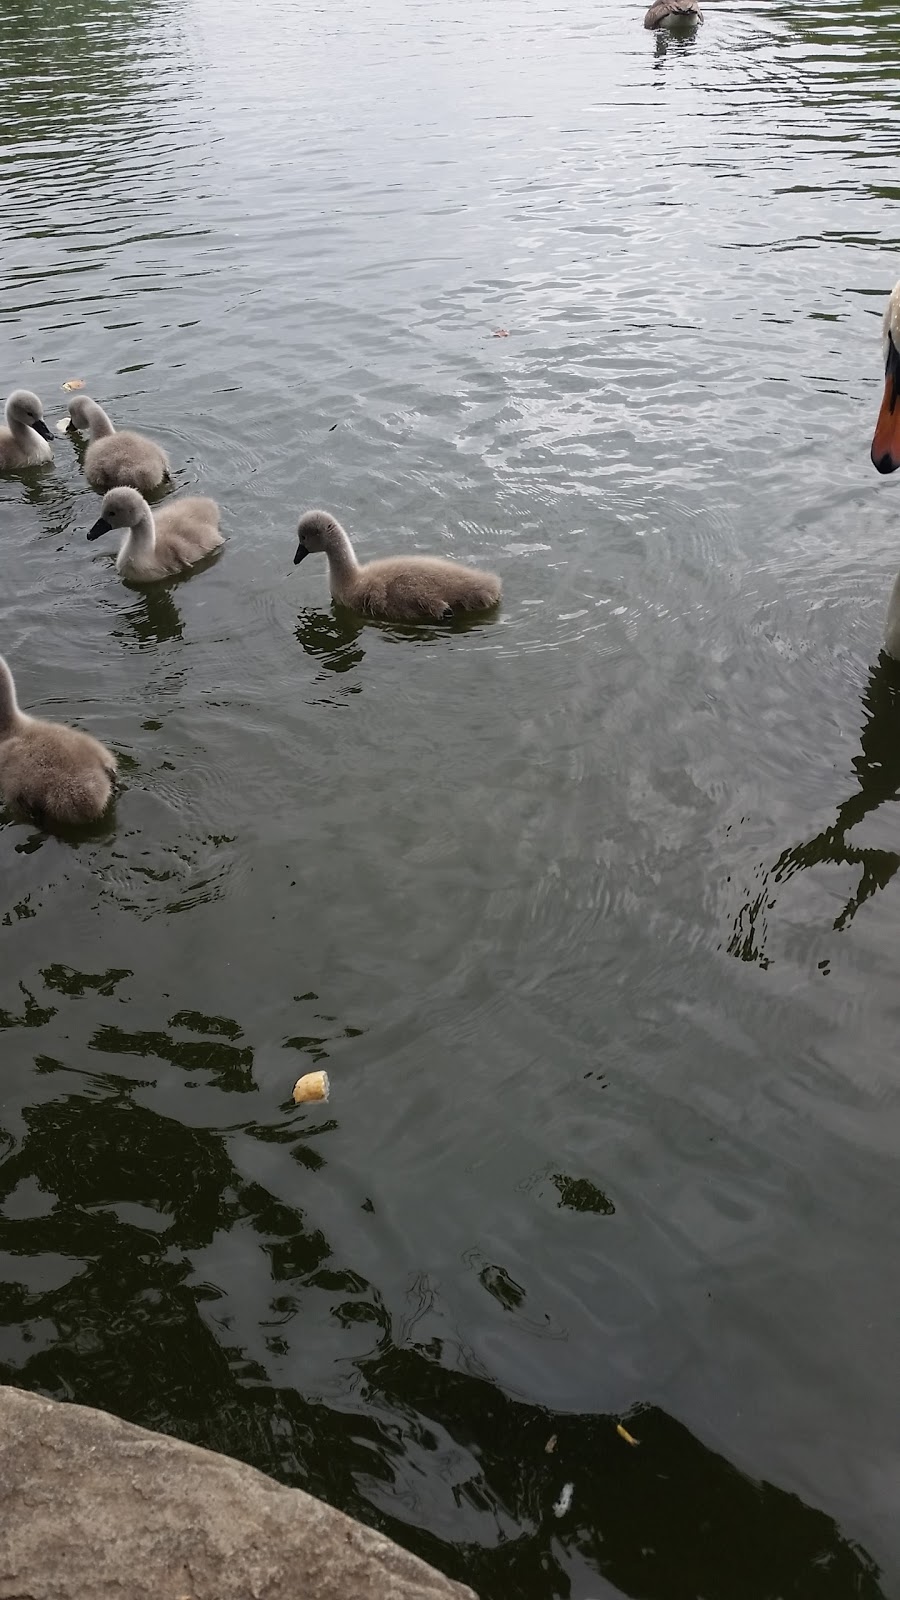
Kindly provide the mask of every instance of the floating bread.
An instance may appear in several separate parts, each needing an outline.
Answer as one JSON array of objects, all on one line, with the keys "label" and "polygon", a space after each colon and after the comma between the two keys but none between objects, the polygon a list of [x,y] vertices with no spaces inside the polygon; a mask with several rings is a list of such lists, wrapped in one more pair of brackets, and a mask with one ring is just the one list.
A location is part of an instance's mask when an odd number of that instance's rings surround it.
[{"label": "floating bread", "polygon": [[556,1517],[561,1519],[570,1509],[573,1501],[574,1493],[574,1483],[568,1482],[563,1487],[557,1500],[554,1504],[552,1508]]},{"label": "floating bread", "polygon": [[616,1428],[617,1434],[631,1446],[638,1446],[640,1441],[635,1438],[621,1423],[617,1423]]},{"label": "floating bread", "polygon": [[328,1074],[324,1071],[315,1071],[300,1077],[296,1082],[293,1089],[293,1101],[298,1104],[308,1101],[328,1101],[330,1089]]}]

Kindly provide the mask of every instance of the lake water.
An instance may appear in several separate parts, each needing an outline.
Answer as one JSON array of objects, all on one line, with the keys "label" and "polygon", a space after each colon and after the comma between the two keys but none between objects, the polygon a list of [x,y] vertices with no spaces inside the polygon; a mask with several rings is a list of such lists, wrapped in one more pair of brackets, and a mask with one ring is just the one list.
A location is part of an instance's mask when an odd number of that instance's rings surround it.
[{"label": "lake water", "polygon": [[[169,449],[179,487],[219,498],[229,545],[215,567],[171,588],[128,589],[86,532],[98,512],[70,441],[58,440],[52,468],[0,480],[2,636],[25,708],[77,721],[118,750],[125,779],[114,817],[85,840],[48,838],[6,814],[0,826],[0,1379],[117,1413],[244,1458],[382,1528],[490,1600],[884,1598],[899,1591],[900,917],[900,674],[879,658],[883,612],[900,560],[900,487],[867,459],[881,392],[880,313],[900,266],[900,15],[887,3],[709,3],[696,41],[665,43],[642,30],[643,0],[378,0],[304,6],[284,0],[7,0],[0,38],[1,391],[25,383],[60,417],[69,377]],[[360,625],[331,609],[323,558],[292,567],[298,511],[330,507],[369,554],[433,549],[496,568],[506,588],[498,621],[416,632]],[[322,1064],[332,1076],[328,1105],[293,1107],[293,1079]]]}]

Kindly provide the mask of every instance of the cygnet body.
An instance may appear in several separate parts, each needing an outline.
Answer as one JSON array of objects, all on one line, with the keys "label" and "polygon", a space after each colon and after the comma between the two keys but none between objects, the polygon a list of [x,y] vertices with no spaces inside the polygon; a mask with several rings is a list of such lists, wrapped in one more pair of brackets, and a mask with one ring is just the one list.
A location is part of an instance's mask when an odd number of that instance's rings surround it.
[{"label": "cygnet body", "polygon": [[43,420],[43,408],[40,399],[30,391],[18,390],[10,395],[5,404],[6,427],[0,427],[0,470],[15,470],[48,462],[52,459],[51,441],[53,436]]},{"label": "cygnet body", "polygon": [[648,29],[665,28],[669,29],[692,28],[703,22],[703,14],[695,0],[655,0],[646,13],[643,26]]},{"label": "cygnet body", "polygon": [[0,791],[7,802],[25,811],[41,824],[83,825],[98,820],[109,806],[117,765],[115,756],[93,736],[65,725],[33,718],[19,710],[13,677],[5,660],[0,656]]},{"label": "cygnet body", "polygon": [[500,600],[502,583],[496,575],[437,557],[409,556],[380,559],[359,565],[348,534],[331,513],[321,510],[309,510],[301,516],[298,527],[298,548],[294,558],[296,565],[312,552],[324,552],[328,559],[331,594],[337,602],[356,611],[379,619],[406,622],[449,620],[457,613],[485,611],[494,608]]},{"label": "cygnet body", "polygon": [[87,534],[88,540],[94,540],[115,528],[128,530],[116,559],[117,570],[122,577],[137,582],[148,582],[174,576],[190,568],[222,545],[225,541],[219,530],[219,506],[207,497],[191,497],[175,501],[153,513],[144,498],[133,488],[121,487],[109,491],[103,499],[100,516]]},{"label": "cygnet body", "polygon": [[109,416],[97,402],[81,394],[69,402],[70,427],[80,432],[90,431],[90,441],[84,459],[84,472],[91,486],[101,493],[117,486],[130,486],[146,494],[161,486],[171,475],[167,455],[155,442],[135,432],[125,431],[117,432]]}]

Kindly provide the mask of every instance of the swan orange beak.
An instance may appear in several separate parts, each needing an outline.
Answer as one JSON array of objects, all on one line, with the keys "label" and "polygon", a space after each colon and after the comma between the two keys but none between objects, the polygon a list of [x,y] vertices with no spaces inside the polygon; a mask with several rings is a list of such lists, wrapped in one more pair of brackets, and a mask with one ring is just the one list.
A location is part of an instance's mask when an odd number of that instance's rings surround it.
[{"label": "swan orange beak", "polygon": [[889,331],[885,373],[884,393],[871,448],[871,459],[878,472],[888,474],[900,467],[900,368],[900,356]]}]

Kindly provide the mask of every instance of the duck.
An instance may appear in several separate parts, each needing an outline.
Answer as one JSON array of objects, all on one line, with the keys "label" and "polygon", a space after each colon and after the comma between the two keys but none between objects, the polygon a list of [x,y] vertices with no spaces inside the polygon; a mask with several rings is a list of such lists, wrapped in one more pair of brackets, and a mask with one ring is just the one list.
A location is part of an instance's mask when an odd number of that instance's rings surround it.
[{"label": "duck", "polygon": [[147,495],[171,478],[169,462],[165,452],[153,441],[138,433],[127,431],[117,432],[108,414],[95,400],[85,395],[78,395],[68,403],[69,422],[67,431],[90,432],[90,441],[84,459],[84,471],[90,485],[101,494],[116,486],[130,486]]},{"label": "duck", "polygon": [[297,529],[298,545],[293,564],[299,564],[311,553],[324,552],[328,558],[331,595],[336,602],[364,615],[397,622],[449,621],[458,613],[493,610],[501,598],[501,580],[496,575],[438,557],[404,556],[374,560],[362,565],[358,564],[348,533],[330,512],[315,508],[302,514]]},{"label": "duck", "polygon": [[19,708],[13,675],[5,659],[0,655],[0,792],[7,803],[31,815],[39,824],[82,825],[98,821],[108,809],[117,771],[117,759],[101,742],[85,732],[60,723],[40,720],[23,713]]},{"label": "duck", "polygon": [[116,567],[121,577],[137,582],[149,582],[177,575],[189,569],[225,543],[219,528],[219,507],[214,500],[204,497],[189,497],[175,501],[154,513],[139,491],[129,487],[118,487],[106,492],[101,505],[101,515],[88,531],[87,540],[93,541],[115,528],[129,530],[117,554]]},{"label": "duck", "polygon": [[648,29],[688,27],[696,26],[703,22],[703,14],[695,0],[655,0],[644,16],[644,27]]},{"label": "duck", "polygon": [[5,407],[6,427],[0,428],[0,470],[15,470],[48,462],[52,459],[52,450],[50,446],[53,436],[43,419],[43,407],[39,398],[32,392],[18,389],[8,396]]}]

